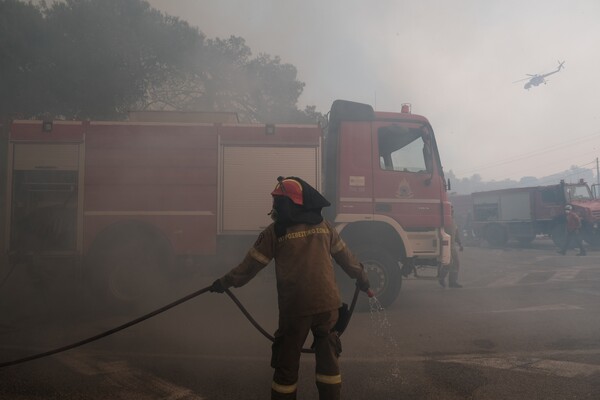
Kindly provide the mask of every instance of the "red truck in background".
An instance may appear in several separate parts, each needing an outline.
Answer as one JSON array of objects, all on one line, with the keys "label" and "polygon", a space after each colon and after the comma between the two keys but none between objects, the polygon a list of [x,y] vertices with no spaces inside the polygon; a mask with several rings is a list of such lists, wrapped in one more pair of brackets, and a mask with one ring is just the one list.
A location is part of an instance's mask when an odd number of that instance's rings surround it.
[{"label": "red truck in background", "polygon": [[318,125],[274,125],[264,124],[120,121],[14,121],[10,124],[7,145],[3,252],[10,255],[12,262],[28,262],[31,270],[59,276],[59,271],[70,271],[88,282],[107,299],[130,303],[169,290],[166,283],[194,272],[215,276],[239,262],[257,235],[268,224],[272,190],[278,176],[300,176],[323,193],[333,204],[324,211],[367,269],[375,294],[384,305],[389,305],[397,298],[402,282],[401,269],[416,264],[449,262],[450,243],[443,226],[449,222],[450,212],[444,176],[433,131],[427,119],[411,113],[407,104],[400,113],[376,112],[369,105],[340,100],[332,104],[326,129]]},{"label": "red truck in background", "polygon": [[574,210],[582,219],[582,234],[585,241],[594,246],[600,245],[600,200],[596,199],[587,183],[582,180],[576,183],[566,183],[562,180],[559,184],[543,186],[505,189],[472,193],[471,197],[472,207],[472,228],[477,236],[484,239],[492,246],[503,246],[510,240],[516,240],[523,244],[527,244],[534,240],[537,235],[550,235],[557,246],[562,247],[566,236],[564,207],[568,204],[572,205]]}]

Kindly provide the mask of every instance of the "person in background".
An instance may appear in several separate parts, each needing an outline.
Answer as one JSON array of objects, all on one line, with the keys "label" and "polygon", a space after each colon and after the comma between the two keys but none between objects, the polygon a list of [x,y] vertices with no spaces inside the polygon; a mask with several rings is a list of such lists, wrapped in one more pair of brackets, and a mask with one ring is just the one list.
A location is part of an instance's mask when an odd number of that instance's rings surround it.
[{"label": "person in background", "polygon": [[341,376],[338,361],[341,350],[340,338],[334,327],[338,319],[338,309],[341,305],[341,297],[335,281],[332,257],[350,277],[356,279],[358,287],[372,297],[367,276],[362,265],[350,251],[335,229],[321,216],[321,209],[331,204],[315,189],[298,177],[280,178],[272,193],[273,205],[270,215],[274,221],[260,235],[241,263],[211,285],[211,291],[221,293],[227,288],[244,286],[274,258],[278,293],[279,321],[272,347],[271,366],[275,369],[271,389],[271,399],[280,400],[296,399],[299,365],[302,347],[308,335],[312,330],[316,363],[316,383],[320,400],[340,399],[341,387]]},{"label": "person in background", "polygon": [[560,254],[565,255],[572,241],[574,240],[579,250],[578,256],[584,256],[587,254],[582,241],[580,234],[580,230],[582,225],[581,220],[578,214],[572,211],[572,205],[565,205],[566,227],[566,236],[564,244],[562,248],[557,252]]},{"label": "person in background", "polygon": [[446,276],[448,276],[448,286],[451,288],[462,288],[462,285],[458,283],[458,278],[460,266],[460,261],[458,251],[463,252],[463,247],[461,239],[461,234],[457,226],[454,221],[454,210],[452,206],[451,212],[452,216],[452,221],[450,225],[445,228],[446,233],[451,236],[451,260],[449,264],[440,266],[438,281],[441,286],[445,288],[446,286]]}]

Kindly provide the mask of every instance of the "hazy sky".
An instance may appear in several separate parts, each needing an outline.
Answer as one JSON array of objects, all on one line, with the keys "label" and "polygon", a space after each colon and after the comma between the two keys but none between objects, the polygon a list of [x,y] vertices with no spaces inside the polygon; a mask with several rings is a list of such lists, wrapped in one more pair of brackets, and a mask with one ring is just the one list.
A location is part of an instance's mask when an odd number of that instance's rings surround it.
[{"label": "hazy sky", "polygon": [[[486,180],[550,175],[576,165],[593,168],[600,152],[600,1],[512,0],[424,0],[420,1],[388,0],[302,0],[149,0],[152,5],[197,27],[209,38],[242,36],[255,55],[264,52],[297,66],[299,80],[306,83],[300,106],[314,105],[325,114],[335,98],[370,103],[379,111],[398,111],[404,101],[412,104],[413,112],[427,116],[436,133],[444,168],[463,178],[478,173]],[[512,83],[528,75],[556,70],[558,60],[566,60],[564,71],[549,77],[549,83],[524,91],[523,82]]]}]

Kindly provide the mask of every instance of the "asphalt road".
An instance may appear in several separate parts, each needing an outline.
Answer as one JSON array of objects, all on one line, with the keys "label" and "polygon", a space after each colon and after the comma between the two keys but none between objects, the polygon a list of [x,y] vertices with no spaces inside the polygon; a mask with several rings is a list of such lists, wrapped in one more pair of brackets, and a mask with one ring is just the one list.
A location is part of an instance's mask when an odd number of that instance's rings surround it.
[{"label": "asphalt road", "polygon": [[[442,289],[435,280],[433,270],[419,270],[419,277],[405,279],[399,299],[385,311],[355,314],[342,340],[343,399],[600,399],[600,252],[591,250],[587,257],[559,256],[549,241],[539,240],[529,248],[498,249],[466,247],[462,254],[461,289]],[[206,294],[157,317],[97,342],[51,357],[0,369],[0,399],[268,399],[272,371],[269,366],[270,344],[249,323],[225,295]],[[0,294],[0,363],[67,344],[101,332],[126,321],[127,317],[110,315],[89,309],[79,293],[37,292],[17,270]],[[277,311],[273,277],[262,272],[257,279],[235,293],[260,323],[271,333],[275,329]],[[314,384],[314,361],[312,355],[303,355],[300,372],[299,399],[318,398]],[[211,281],[186,282],[179,292],[188,293]]]}]

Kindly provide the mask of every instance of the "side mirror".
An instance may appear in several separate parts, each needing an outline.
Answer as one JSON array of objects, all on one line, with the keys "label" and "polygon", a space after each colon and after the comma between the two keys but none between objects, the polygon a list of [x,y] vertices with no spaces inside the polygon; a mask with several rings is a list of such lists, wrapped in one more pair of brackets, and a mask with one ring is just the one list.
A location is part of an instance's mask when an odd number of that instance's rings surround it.
[{"label": "side mirror", "polygon": [[445,186],[446,191],[450,191],[452,190],[451,185],[450,179],[448,177],[446,185]]}]

